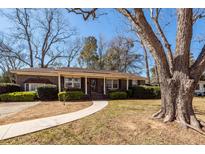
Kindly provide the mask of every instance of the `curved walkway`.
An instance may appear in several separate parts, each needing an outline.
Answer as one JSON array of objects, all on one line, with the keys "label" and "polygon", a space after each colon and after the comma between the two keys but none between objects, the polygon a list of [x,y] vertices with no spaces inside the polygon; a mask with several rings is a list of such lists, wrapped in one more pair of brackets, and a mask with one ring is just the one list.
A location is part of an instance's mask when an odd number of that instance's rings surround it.
[{"label": "curved walkway", "polygon": [[49,128],[60,125],[66,123],[83,118],[96,112],[99,111],[109,104],[108,103],[107,101],[93,101],[93,105],[92,105],[89,107],[78,111],[66,114],[44,118],[37,119],[33,120],[29,120],[27,121],[14,123],[0,126],[0,140],[2,140],[18,136],[34,132]]}]

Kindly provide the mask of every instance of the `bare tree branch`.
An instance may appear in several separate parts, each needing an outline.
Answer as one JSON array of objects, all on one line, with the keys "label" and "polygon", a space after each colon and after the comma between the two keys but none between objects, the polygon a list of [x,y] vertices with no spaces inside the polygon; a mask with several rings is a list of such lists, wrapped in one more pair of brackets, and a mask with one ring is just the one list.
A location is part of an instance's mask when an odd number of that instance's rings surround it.
[{"label": "bare tree branch", "polygon": [[147,41],[143,42],[146,44],[152,54],[158,65],[160,72],[165,74],[169,77],[171,77],[170,71],[165,52],[164,51],[163,47],[160,41],[154,33],[151,27],[147,21],[142,10],[143,9],[134,9],[134,15],[127,9],[118,9],[118,11],[124,15],[126,17],[133,23],[136,28],[137,32],[141,39],[142,38]]},{"label": "bare tree branch", "polygon": [[[16,17],[17,21],[22,28],[23,31],[22,32],[25,37],[26,42],[27,41],[29,48],[30,56],[29,54],[30,60],[30,67],[33,67],[34,66],[33,53],[34,51],[33,50],[31,41],[32,41],[31,39],[32,35],[30,27],[30,16],[27,11],[27,9],[23,9],[22,12],[20,9],[16,9]],[[15,21],[15,18],[14,19]]]},{"label": "bare tree branch", "polygon": [[[10,13],[5,15],[14,23],[14,25],[11,37],[10,37],[15,43],[11,44],[12,50],[9,52],[12,53],[12,57],[14,57],[18,59],[30,67],[34,67],[34,65],[40,64],[41,67],[46,67],[50,64],[55,62],[55,61],[63,56],[58,54],[60,53],[63,54],[63,48],[65,47],[69,40],[72,40],[72,37],[76,35],[76,31],[75,28],[69,26],[65,20],[62,13],[59,9],[40,9],[36,10],[32,9],[16,9]],[[38,18],[35,17],[38,16]],[[10,40],[7,41],[10,42]]]},{"label": "bare tree branch", "polygon": [[62,57],[59,53],[61,53],[63,52],[58,50],[56,54],[56,56],[55,58],[54,53],[49,53],[52,54],[46,65],[45,62],[45,57],[50,54],[47,53],[53,51],[51,48],[56,44],[58,44],[62,43],[76,34],[75,30],[69,29],[65,27],[67,27],[65,23],[63,22],[61,22],[61,15],[56,12],[56,10],[50,9],[46,9],[45,12],[46,20],[42,19],[43,20],[38,19],[43,35],[44,33],[43,39],[43,43],[41,47],[41,55],[37,57],[40,61],[41,63],[41,67],[47,67],[47,65],[52,63],[52,61],[54,61],[59,58]]},{"label": "bare tree branch", "polygon": [[193,21],[193,24],[197,22],[197,20],[201,19],[205,17],[205,9],[194,9],[192,21]]},{"label": "bare tree branch", "polygon": [[70,13],[73,12],[73,13],[82,15],[83,19],[86,20],[90,17],[92,17],[94,20],[97,16],[96,17],[96,12],[97,8],[95,8],[88,10],[83,9],[79,8],[70,8],[72,9],[68,9],[66,10]]},{"label": "bare tree branch", "polygon": [[160,35],[164,44],[167,49],[169,66],[170,66],[170,71],[172,75],[173,73],[173,55],[171,50],[171,46],[166,37],[159,23],[159,19],[160,11],[162,9],[155,9],[155,14],[153,9],[152,8],[150,11],[151,12],[150,15]]},{"label": "bare tree branch", "polygon": [[2,41],[0,43],[0,48],[1,56],[4,57],[11,58],[15,58],[28,65],[30,65],[30,63],[26,61],[25,57],[23,57],[21,53],[13,50],[12,48],[7,45]]},{"label": "bare tree branch", "polygon": [[205,44],[202,49],[200,54],[198,56],[196,60],[192,66],[190,68],[190,76],[195,79],[199,80],[200,77],[205,70]]}]

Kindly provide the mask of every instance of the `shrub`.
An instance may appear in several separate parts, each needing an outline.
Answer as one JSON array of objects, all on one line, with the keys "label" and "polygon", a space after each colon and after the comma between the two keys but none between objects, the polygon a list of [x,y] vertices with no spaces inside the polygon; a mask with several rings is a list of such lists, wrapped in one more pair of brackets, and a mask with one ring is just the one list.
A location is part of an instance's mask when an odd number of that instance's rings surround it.
[{"label": "shrub", "polygon": [[37,92],[39,99],[44,101],[45,100],[56,100],[58,95],[57,96],[58,92],[57,87],[56,85],[48,85],[50,84],[43,86],[37,88]]},{"label": "shrub", "polygon": [[36,92],[14,92],[12,93],[1,94],[0,97],[0,101],[7,102],[17,102],[30,101],[34,101],[37,97],[37,96]]},{"label": "shrub", "polygon": [[78,100],[82,99],[86,96],[85,95],[82,91],[69,91],[67,92],[62,92],[58,93],[58,97],[59,101],[65,101]]},{"label": "shrub", "polygon": [[109,92],[109,98],[112,99],[126,99],[127,97],[127,93],[123,91],[117,91],[113,92]]},{"label": "shrub", "polygon": [[19,85],[18,84],[10,83],[0,83],[0,94],[7,93],[15,92],[19,92],[21,90]]},{"label": "shrub", "polygon": [[69,88],[65,89],[65,91],[81,91],[81,89],[77,88]]},{"label": "shrub", "polygon": [[130,89],[126,91],[127,95],[128,98],[132,98],[133,94],[133,91],[134,90]]},{"label": "shrub", "polygon": [[159,86],[134,86],[136,87],[132,87],[132,98],[143,99],[159,99],[161,97],[160,88]]}]

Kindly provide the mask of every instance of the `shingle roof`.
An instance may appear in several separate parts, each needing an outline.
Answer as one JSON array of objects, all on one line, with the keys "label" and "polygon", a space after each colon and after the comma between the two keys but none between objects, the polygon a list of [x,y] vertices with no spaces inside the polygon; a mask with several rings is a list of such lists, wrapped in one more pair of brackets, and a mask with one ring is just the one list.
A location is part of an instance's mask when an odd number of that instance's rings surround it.
[{"label": "shingle roof", "polygon": [[50,72],[55,71],[55,68],[24,68],[22,69],[16,70],[12,70],[10,71],[15,73],[16,72]]},{"label": "shingle roof", "polygon": [[52,84],[52,83],[49,79],[41,78],[31,78],[27,79],[24,83],[39,83]]},{"label": "shingle roof", "polygon": [[99,74],[110,75],[110,76],[114,75],[118,76],[116,75],[127,77],[131,77],[136,78],[136,77],[142,80],[146,80],[147,78],[134,74],[129,73],[125,73],[116,71],[100,70],[87,69],[83,68],[73,67],[61,67],[57,68],[25,68],[17,70],[10,71],[13,73],[24,73],[28,72],[29,74],[29,72],[40,73],[57,73],[59,72],[64,73],[62,72],[70,73],[68,72],[75,73],[92,73]]},{"label": "shingle roof", "polygon": [[105,73],[116,72],[114,71],[99,70],[96,70],[83,68],[73,67],[63,67],[55,69],[59,71],[73,72],[77,72],[92,73]]}]

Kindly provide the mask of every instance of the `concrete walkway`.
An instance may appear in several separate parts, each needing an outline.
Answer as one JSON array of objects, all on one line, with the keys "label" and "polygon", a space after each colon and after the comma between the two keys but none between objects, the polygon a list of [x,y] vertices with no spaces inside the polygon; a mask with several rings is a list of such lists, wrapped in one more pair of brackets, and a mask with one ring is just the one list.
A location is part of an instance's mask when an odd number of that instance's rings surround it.
[{"label": "concrete walkway", "polygon": [[102,109],[109,104],[108,103],[107,101],[93,101],[93,105],[92,105],[89,107],[78,111],[66,114],[44,118],[37,119],[33,120],[29,120],[27,121],[14,123],[0,126],[0,140],[6,139],[22,135],[38,131],[56,126],[66,123],[76,120],[77,120],[92,114]]},{"label": "concrete walkway", "polygon": [[19,112],[35,105],[39,104],[41,102],[9,102],[5,103],[0,103],[0,118],[12,115],[13,114],[15,114]]}]

